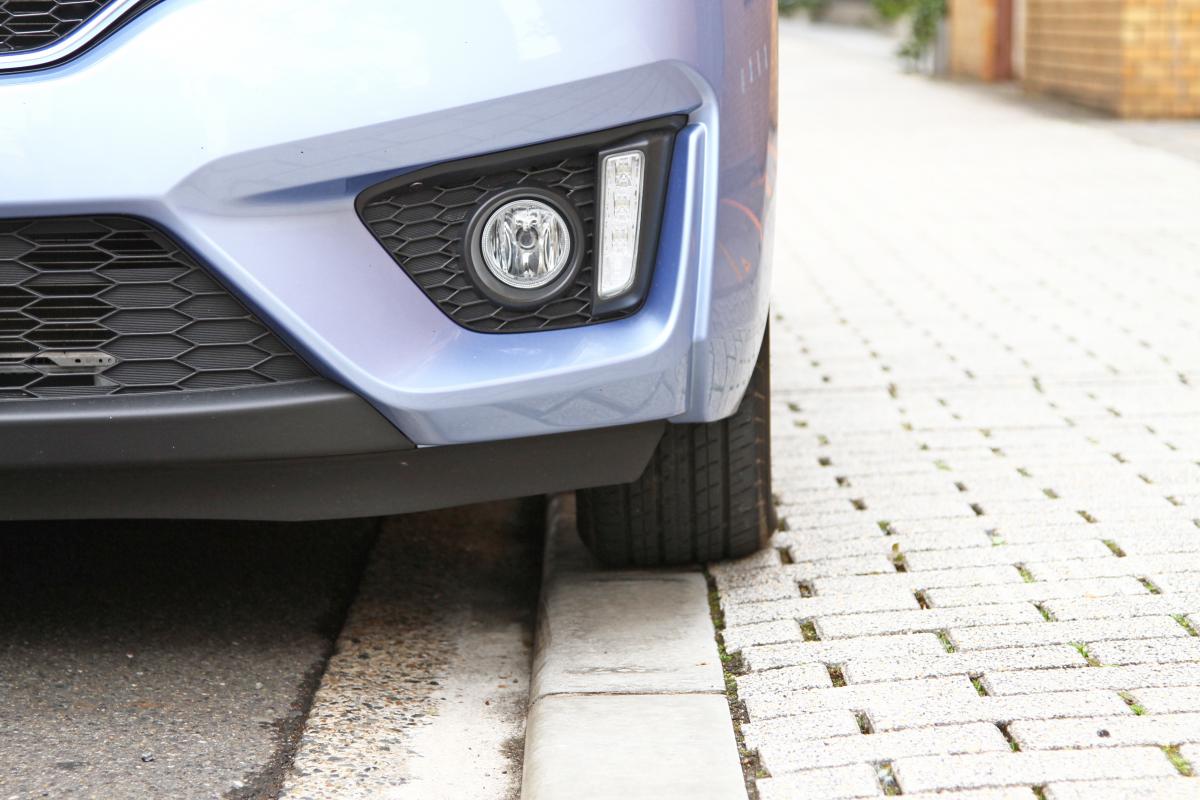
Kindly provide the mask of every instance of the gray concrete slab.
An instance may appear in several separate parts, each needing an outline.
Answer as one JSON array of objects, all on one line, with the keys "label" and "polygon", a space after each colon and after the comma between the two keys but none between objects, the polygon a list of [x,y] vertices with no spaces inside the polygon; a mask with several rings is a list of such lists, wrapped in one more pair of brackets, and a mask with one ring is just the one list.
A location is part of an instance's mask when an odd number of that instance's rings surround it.
[{"label": "gray concrete slab", "polygon": [[537,696],[571,693],[649,693],[724,692],[724,682],[714,640],[705,579],[698,571],[615,571],[596,568],[575,531],[572,516],[549,528],[545,574],[538,625],[538,643],[534,663]]},{"label": "gray concrete slab", "polygon": [[721,695],[650,695],[608,694],[604,695],[558,695],[541,697],[530,712],[526,750],[523,797],[527,800],[727,800],[746,796],[726,699]]}]

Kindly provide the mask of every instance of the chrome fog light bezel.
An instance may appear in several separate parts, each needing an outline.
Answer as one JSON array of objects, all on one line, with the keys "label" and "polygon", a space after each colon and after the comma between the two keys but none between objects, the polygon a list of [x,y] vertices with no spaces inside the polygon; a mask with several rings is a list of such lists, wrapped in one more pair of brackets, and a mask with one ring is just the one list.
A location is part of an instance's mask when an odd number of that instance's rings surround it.
[{"label": "chrome fog light bezel", "polygon": [[[464,237],[467,250],[464,255],[469,278],[488,297],[503,306],[516,309],[535,307],[555,298],[574,282],[581,266],[586,248],[586,232],[582,221],[570,200],[564,195],[542,187],[521,185],[498,191],[485,197],[472,212],[466,227]],[[530,200],[547,206],[561,217],[566,227],[570,241],[569,252],[563,265],[551,278],[531,284],[522,284],[504,279],[493,270],[483,252],[482,238],[489,221],[505,206],[519,200]]]}]

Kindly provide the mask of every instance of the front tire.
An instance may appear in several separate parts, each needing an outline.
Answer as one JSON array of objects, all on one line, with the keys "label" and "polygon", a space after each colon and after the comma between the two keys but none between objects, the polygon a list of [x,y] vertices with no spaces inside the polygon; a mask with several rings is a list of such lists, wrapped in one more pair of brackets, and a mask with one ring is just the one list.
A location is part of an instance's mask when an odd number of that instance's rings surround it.
[{"label": "front tire", "polygon": [[718,422],[670,425],[641,477],[632,483],[577,491],[578,525],[582,539],[600,562],[613,567],[678,565],[751,555],[766,545],[774,526],[771,490],[769,330],[765,334],[750,383],[734,415]]}]

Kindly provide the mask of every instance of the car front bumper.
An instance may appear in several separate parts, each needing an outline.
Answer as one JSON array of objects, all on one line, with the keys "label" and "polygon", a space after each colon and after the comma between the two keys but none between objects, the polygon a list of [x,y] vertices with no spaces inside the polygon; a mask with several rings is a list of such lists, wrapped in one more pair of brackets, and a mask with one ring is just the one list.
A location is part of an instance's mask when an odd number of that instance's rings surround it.
[{"label": "car front bumper", "polygon": [[[299,4],[282,0],[162,0],[76,59],[46,70],[0,74],[0,218],[119,212],[148,218],[181,240],[327,380],[364,399],[416,446],[479,443],[665,420],[707,421],[731,414],[746,386],[766,320],[773,160],[773,3],[768,0],[611,0],[601,11],[566,0],[546,3],[505,0],[398,5],[390,0],[358,0],[352,4]],[[395,264],[354,213],[354,198],[365,186],[429,165],[681,113],[689,120],[676,141],[654,277],[644,306],[632,317],[578,329],[512,334],[471,333],[444,316]],[[0,406],[0,430],[36,415],[39,400]]]}]

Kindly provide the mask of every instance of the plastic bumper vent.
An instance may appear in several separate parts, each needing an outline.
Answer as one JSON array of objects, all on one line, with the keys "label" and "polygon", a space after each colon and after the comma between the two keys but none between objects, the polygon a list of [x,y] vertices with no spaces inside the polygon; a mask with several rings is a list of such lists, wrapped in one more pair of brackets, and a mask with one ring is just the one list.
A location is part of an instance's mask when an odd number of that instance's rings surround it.
[{"label": "plastic bumper vent", "polygon": [[312,378],[310,370],[247,309],[203,270],[197,262],[161,231],[135,218],[107,216],[0,220],[0,401],[37,398],[93,396],[142,392],[173,392],[279,383]]}]

